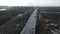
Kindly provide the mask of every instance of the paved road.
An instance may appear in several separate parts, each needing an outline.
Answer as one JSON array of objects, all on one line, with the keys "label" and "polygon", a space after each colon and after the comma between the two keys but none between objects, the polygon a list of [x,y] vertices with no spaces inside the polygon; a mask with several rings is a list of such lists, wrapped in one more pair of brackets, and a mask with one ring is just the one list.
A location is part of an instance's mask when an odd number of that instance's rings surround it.
[{"label": "paved road", "polygon": [[35,30],[36,24],[37,13],[37,9],[34,10],[34,11],[27,22],[25,26],[20,34],[35,34]]}]

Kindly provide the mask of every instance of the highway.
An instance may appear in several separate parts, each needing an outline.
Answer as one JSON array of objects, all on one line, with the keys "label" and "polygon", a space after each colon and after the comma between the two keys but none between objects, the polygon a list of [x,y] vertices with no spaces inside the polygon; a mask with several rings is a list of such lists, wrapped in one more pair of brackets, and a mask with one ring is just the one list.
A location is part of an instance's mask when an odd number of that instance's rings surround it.
[{"label": "highway", "polygon": [[37,13],[37,9],[34,10],[34,11],[27,22],[25,26],[20,34],[35,34],[35,30],[36,24]]},{"label": "highway", "polygon": [[[0,34],[53,34],[51,33],[56,34],[60,34],[57,32],[60,32],[60,31],[56,29],[57,30],[50,30],[52,31],[48,30],[50,31],[45,30],[45,27],[44,29],[47,18],[42,15],[43,13],[45,16],[46,13],[50,13],[48,14],[54,13],[52,14],[56,13],[60,13],[60,12],[46,12],[40,11],[39,13],[38,9],[40,8],[37,9],[36,7],[33,12],[32,10],[31,14],[29,11],[22,14],[18,14],[18,15],[12,17],[11,19],[0,26]],[[49,16],[50,16],[50,15],[49,14]],[[45,13],[45,14],[44,14],[44,13]]]}]

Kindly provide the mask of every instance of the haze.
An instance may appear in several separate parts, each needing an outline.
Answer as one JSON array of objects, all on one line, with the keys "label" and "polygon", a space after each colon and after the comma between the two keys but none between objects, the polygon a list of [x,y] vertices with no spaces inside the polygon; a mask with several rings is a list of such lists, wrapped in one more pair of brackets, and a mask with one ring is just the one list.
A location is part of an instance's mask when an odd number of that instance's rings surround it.
[{"label": "haze", "polygon": [[60,6],[60,0],[0,0],[0,6]]}]

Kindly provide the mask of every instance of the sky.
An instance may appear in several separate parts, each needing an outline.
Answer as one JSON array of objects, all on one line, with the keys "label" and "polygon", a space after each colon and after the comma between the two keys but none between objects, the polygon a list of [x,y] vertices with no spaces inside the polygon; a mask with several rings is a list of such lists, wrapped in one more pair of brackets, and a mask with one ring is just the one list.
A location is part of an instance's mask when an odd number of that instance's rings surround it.
[{"label": "sky", "polygon": [[60,6],[60,0],[0,0],[0,6]]}]

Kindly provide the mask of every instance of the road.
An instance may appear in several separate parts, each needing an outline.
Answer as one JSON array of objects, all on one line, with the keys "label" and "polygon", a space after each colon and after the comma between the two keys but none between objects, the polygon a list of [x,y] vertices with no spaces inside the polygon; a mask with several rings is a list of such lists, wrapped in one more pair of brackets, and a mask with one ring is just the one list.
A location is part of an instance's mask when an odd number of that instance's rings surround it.
[{"label": "road", "polygon": [[37,9],[34,10],[34,11],[27,22],[25,26],[20,34],[35,34],[35,30],[36,24],[37,13]]}]

